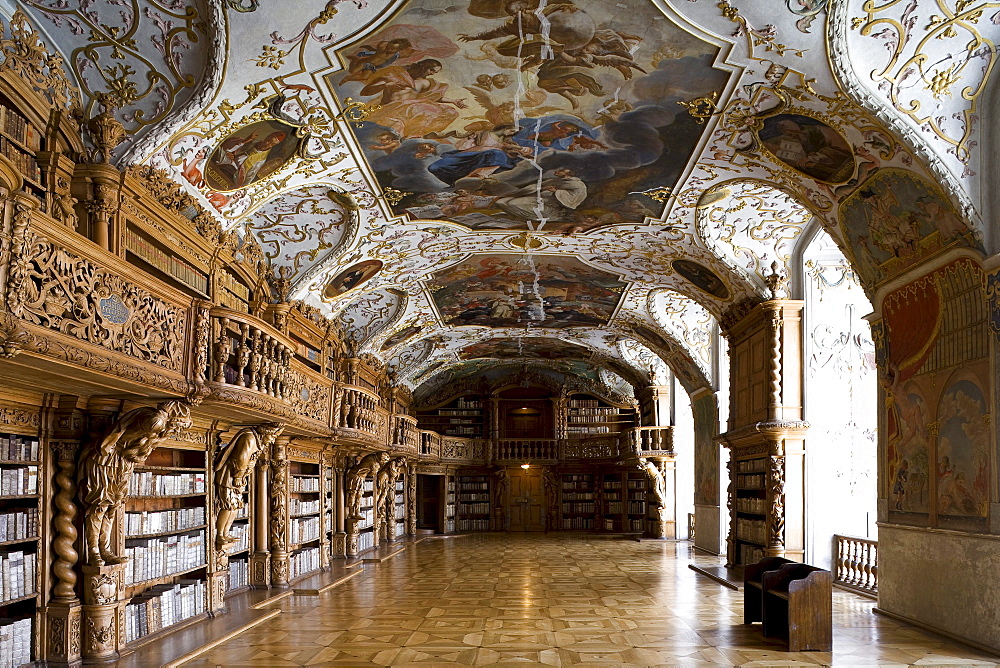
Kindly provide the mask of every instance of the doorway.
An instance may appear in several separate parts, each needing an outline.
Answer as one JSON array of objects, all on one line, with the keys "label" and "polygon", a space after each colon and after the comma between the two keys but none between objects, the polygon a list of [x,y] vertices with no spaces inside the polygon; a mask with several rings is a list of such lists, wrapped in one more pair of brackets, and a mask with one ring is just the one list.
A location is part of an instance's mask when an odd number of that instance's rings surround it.
[{"label": "doorway", "polygon": [[510,531],[533,532],[540,532],[545,530],[545,499],[542,468],[510,469],[510,485],[508,514]]},{"label": "doorway", "polygon": [[429,529],[440,533],[444,528],[440,526],[441,506],[440,502],[441,498],[442,476],[418,474],[417,479],[417,529]]}]

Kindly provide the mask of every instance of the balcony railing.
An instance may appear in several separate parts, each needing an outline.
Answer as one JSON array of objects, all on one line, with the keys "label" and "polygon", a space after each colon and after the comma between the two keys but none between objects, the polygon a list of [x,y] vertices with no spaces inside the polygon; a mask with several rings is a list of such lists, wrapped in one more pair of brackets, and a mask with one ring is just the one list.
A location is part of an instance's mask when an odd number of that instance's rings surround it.
[{"label": "balcony railing", "polygon": [[878,570],[877,562],[878,544],[876,540],[840,535],[835,535],[835,552],[834,556],[835,570],[835,583],[867,596],[877,596]]},{"label": "balcony railing", "polygon": [[634,448],[644,455],[671,455],[674,451],[672,426],[646,426],[636,428],[630,432]]},{"label": "balcony railing", "polygon": [[559,441],[554,439],[499,439],[492,442],[492,457],[495,462],[518,462],[557,461],[559,457]]}]

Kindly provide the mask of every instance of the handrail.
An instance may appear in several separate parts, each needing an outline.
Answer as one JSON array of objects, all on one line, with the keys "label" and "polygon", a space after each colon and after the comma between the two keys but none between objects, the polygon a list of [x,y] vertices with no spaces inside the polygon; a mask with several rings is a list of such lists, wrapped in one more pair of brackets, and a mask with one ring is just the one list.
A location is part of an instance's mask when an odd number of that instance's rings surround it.
[{"label": "handrail", "polygon": [[877,563],[878,541],[870,539],[840,535],[834,535],[835,549],[834,555],[835,573],[834,583],[867,596],[876,596],[878,589],[878,568]]}]

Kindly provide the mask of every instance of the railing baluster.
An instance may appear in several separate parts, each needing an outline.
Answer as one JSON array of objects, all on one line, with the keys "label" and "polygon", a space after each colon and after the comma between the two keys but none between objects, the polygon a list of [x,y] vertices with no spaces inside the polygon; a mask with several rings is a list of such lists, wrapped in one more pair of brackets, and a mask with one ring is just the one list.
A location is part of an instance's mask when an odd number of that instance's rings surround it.
[{"label": "railing baluster", "polygon": [[835,569],[835,582],[864,593],[873,594],[877,593],[877,559],[878,545],[876,540],[839,535],[835,535],[836,544],[834,557]]}]

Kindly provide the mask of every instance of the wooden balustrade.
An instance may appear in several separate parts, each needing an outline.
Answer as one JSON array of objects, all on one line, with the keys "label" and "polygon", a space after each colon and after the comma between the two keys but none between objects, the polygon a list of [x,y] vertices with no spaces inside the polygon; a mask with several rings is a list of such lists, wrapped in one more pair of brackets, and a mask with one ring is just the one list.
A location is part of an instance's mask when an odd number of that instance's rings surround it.
[{"label": "wooden balustrade", "polygon": [[416,453],[418,448],[418,442],[420,439],[416,426],[416,419],[407,415],[394,414],[392,418],[393,427],[391,447],[395,449],[409,452]]},{"label": "wooden balustrade", "polygon": [[559,441],[554,439],[500,439],[492,442],[493,461],[504,462],[531,462],[543,460],[559,460]]},{"label": "wooden balustrade", "polygon": [[430,459],[435,460],[440,459],[441,453],[442,437],[436,432],[425,430],[419,431],[420,443],[419,455],[423,459]]},{"label": "wooden balustrade", "polygon": [[845,587],[862,594],[870,596],[877,596],[878,573],[877,560],[878,544],[876,540],[840,535],[835,535],[835,552],[834,556],[835,568],[835,584]]},{"label": "wooden balustrade", "polygon": [[668,454],[673,454],[673,426],[648,426],[635,428],[631,433],[633,447],[643,455]]},{"label": "wooden balustrade", "polygon": [[380,431],[380,423],[378,410],[380,401],[378,396],[366,389],[352,386],[341,386],[340,414],[337,418],[339,427],[357,430],[377,435]]},{"label": "wooden balustrade", "polygon": [[205,376],[216,382],[242,387],[281,399],[287,399],[292,382],[290,366],[293,354],[293,343],[277,330],[256,318],[225,309],[212,309],[214,338],[208,354],[209,367]]}]

